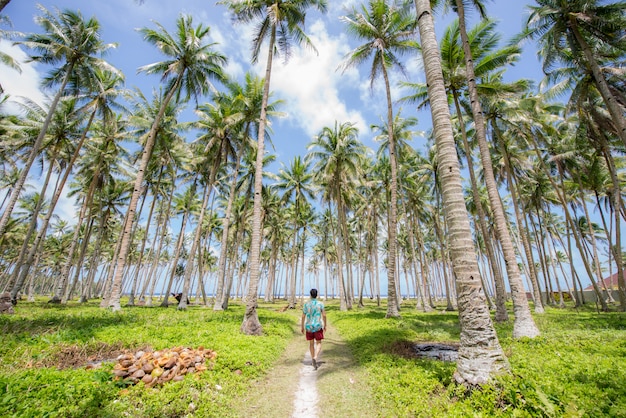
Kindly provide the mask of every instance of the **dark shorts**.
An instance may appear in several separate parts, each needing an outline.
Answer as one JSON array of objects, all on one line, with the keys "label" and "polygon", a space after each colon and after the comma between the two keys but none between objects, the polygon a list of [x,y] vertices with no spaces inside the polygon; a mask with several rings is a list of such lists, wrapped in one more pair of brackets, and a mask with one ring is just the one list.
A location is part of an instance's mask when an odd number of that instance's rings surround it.
[{"label": "dark shorts", "polygon": [[320,330],[313,332],[306,331],[306,340],[309,341],[314,339],[318,341],[325,339],[324,338],[324,333],[323,329],[321,330]]}]

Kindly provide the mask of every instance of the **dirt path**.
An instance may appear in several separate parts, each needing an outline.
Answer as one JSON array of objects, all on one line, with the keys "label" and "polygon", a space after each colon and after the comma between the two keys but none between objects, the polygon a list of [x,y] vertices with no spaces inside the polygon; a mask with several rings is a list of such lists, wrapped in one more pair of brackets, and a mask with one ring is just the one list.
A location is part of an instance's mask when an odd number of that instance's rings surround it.
[{"label": "dirt path", "polygon": [[316,372],[312,366],[307,342],[301,334],[294,329],[294,336],[287,346],[282,356],[264,378],[254,383],[252,391],[246,395],[237,411],[237,416],[256,417],[312,418],[321,417],[378,417],[371,392],[366,383],[366,372],[357,365],[347,346],[333,327],[329,324],[320,357],[320,366]]}]

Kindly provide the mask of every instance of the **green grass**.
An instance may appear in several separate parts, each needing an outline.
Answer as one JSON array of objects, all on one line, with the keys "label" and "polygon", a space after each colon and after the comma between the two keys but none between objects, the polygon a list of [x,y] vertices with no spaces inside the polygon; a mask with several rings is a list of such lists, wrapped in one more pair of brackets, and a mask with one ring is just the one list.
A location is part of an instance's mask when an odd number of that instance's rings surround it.
[{"label": "green grass", "polygon": [[[170,308],[124,308],[119,314],[98,307],[96,302],[85,304],[71,303],[65,306],[23,302],[17,306],[16,315],[0,315],[0,417],[235,417],[242,412],[242,399],[256,399],[253,395],[268,378],[289,379],[293,372],[279,369],[279,360],[290,346],[293,367],[299,367],[305,344],[300,335],[294,333],[299,315],[298,311],[278,312],[282,304],[261,305],[259,312],[265,335],[258,338],[242,335],[239,330],[244,311],[243,305],[232,303],[226,312],[215,312],[208,308],[191,306],[186,312]],[[359,370],[324,370],[328,374],[320,380],[322,394],[330,403],[334,392],[339,394],[348,374],[367,389],[373,399],[364,416],[379,417],[626,417],[626,314],[552,308],[534,318],[542,333],[539,338],[512,340],[512,323],[496,325],[500,341],[511,365],[512,373],[482,388],[469,391],[453,382],[455,364],[414,358],[407,355],[407,344],[423,341],[457,342],[459,337],[457,312],[421,313],[404,304],[401,318],[385,319],[386,308],[372,306],[340,313],[337,301],[328,301],[328,319],[354,357]],[[129,386],[111,379],[112,360],[95,369],[84,368],[89,358],[113,359],[121,350],[164,349],[179,346],[211,348],[219,354],[212,368],[202,373],[186,376],[182,382],[170,382],[152,389],[140,384]],[[285,380],[276,402],[288,402],[296,388]]]},{"label": "green grass", "polygon": [[411,358],[398,348],[409,342],[431,341],[444,342],[456,342],[460,336],[456,312],[421,313],[411,308],[403,308],[400,319],[385,319],[386,309],[373,307],[344,313],[330,306],[329,317],[353,351],[360,364],[368,370],[373,393],[385,416],[416,417],[514,416],[519,417],[547,416],[552,417],[617,417],[626,416],[626,317],[623,313],[597,313],[590,310],[581,312],[548,308],[546,314],[534,316],[543,335],[534,339],[512,340],[512,323],[497,326],[498,336],[511,365],[512,374],[497,380],[479,390],[468,391],[452,382],[455,364],[431,360]]},{"label": "green grass", "polygon": [[[0,417],[121,417],[175,417],[190,414],[203,417],[232,417],[231,405],[235,399],[247,391],[249,381],[267,372],[293,334],[294,317],[276,312],[274,307],[260,309],[259,315],[264,327],[264,337],[252,337],[241,334],[239,330],[245,307],[233,303],[226,312],[216,312],[204,307],[191,307],[186,311],[178,311],[174,308],[124,308],[119,314],[100,308],[94,303],[80,305],[71,303],[66,306],[50,305],[43,303],[19,303],[15,315],[0,315]],[[112,362],[105,363],[102,368],[88,371],[85,367],[57,368],[66,365],[69,353],[92,355],[106,355],[107,350],[151,348],[157,350],[176,346],[203,347],[217,351],[218,355],[211,370],[185,377],[183,382],[170,382],[160,387],[149,389],[142,384],[127,386],[111,379]]]}]

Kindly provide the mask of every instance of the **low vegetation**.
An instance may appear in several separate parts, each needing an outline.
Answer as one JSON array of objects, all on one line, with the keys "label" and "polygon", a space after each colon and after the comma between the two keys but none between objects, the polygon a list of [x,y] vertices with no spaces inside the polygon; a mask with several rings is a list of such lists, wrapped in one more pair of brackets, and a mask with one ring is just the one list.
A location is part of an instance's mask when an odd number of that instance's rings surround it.
[{"label": "low vegetation", "polygon": [[[99,308],[98,303],[58,305],[22,302],[17,306],[16,315],[0,315],[0,415],[4,417],[122,417],[177,417],[181,416],[212,417],[238,416],[241,398],[261,389],[258,383],[271,373],[276,362],[297,335],[297,311],[280,312],[282,304],[260,306],[259,313],[265,334],[261,337],[244,336],[239,330],[245,307],[233,302],[225,313],[191,305],[188,310],[138,307],[125,309],[117,313]],[[340,313],[338,304],[331,301],[328,305],[329,322],[340,334],[361,368],[374,399],[371,416],[425,417],[482,416],[626,417],[626,316],[622,313],[598,313],[594,310],[547,309],[547,313],[534,317],[543,334],[540,338],[512,340],[512,324],[496,325],[499,337],[511,364],[512,374],[480,389],[469,390],[453,383],[454,363],[418,358],[412,348],[414,344],[428,342],[455,343],[459,334],[457,312],[423,313],[404,303],[400,319],[385,319],[386,308],[372,305]],[[185,375],[180,381],[171,381],[151,388],[140,382],[136,384],[113,378],[115,360],[122,354],[172,349],[177,347],[212,350],[217,354],[205,371]],[[276,394],[276,402],[290,402],[290,394]]]},{"label": "low vegetation", "polygon": [[496,325],[499,338],[511,365],[512,374],[478,390],[468,390],[453,383],[454,363],[418,358],[411,348],[412,344],[424,342],[456,342],[460,336],[456,312],[421,313],[405,304],[400,319],[384,319],[386,310],[382,308],[369,308],[348,312],[340,312],[331,308],[329,314],[330,321],[337,327],[361,365],[367,369],[371,385],[384,416],[413,417],[479,416],[554,417],[626,417],[626,315],[622,313],[597,313],[594,309],[580,310],[547,308],[546,314],[534,316],[543,336],[533,339],[512,340],[512,324]]},{"label": "low vegetation", "polygon": [[[246,392],[250,381],[266,373],[281,354],[287,341],[292,337],[295,318],[278,312],[276,307],[261,309],[259,314],[266,334],[262,337],[246,336],[238,332],[245,307],[234,304],[225,312],[216,312],[205,307],[191,307],[183,312],[174,308],[124,308],[120,314],[101,309],[97,303],[58,305],[19,303],[16,314],[0,316],[0,331],[2,338],[0,349],[0,417],[39,417],[48,416],[71,417],[174,417],[178,416],[219,417],[235,416],[230,407],[234,399]],[[154,388],[113,379],[113,369],[116,358],[125,352],[164,350],[182,346],[195,349],[202,347],[215,351],[216,355],[209,370],[187,375],[179,382],[169,382]]]}]

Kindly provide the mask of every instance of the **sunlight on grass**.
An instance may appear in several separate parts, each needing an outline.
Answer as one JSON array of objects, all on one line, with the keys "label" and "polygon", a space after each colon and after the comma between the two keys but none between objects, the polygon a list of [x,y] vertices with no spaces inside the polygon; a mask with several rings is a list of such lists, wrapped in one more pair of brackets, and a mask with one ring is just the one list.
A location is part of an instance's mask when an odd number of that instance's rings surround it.
[{"label": "sunlight on grass", "polygon": [[[259,315],[264,331],[264,337],[245,336],[239,331],[244,311],[244,305],[232,303],[227,311],[215,312],[209,308],[192,306],[184,312],[171,308],[126,308],[117,313],[99,308],[97,302],[60,306],[37,302],[18,304],[15,315],[0,316],[0,414],[4,417],[151,417],[172,416],[227,417],[236,415],[238,400],[258,389],[253,386],[269,374],[294,336],[299,311],[279,312],[280,304],[259,306]],[[416,358],[411,351],[412,344],[420,342],[457,343],[459,338],[458,313],[440,310],[427,314],[407,307],[401,311],[401,318],[385,319],[386,308],[372,305],[340,313],[337,300],[326,302],[330,324],[336,328],[364,374],[374,399],[369,416],[422,417],[510,416],[523,417],[626,417],[626,315],[622,313],[597,313],[591,307],[580,310],[547,308],[547,313],[534,317],[543,334],[539,338],[512,340],[512,323],[496,324],[499,339],[512,367],[512,374],[471,392],[453,382],[454,363]],[[180,346],[196,348],[201,346],[218,352],[213,367],[201,373],[185,376],[182,382],[170,382],[148,389],[141,383],[134,385],[112,380],[113,359],[125,350],[159,350]],[[101,368],[87,368],[87,363],[103,361]]]},{"label": "sunlight on grass", "polygon": [[571,416],[615,417],[626,416],[626,344],[626,316],[622,313],[597,313],[591,309],[578,311],[547,308],[547,313],[535,318],[542,332],[541,336],[535,339],[512,340],[512,323],[496,325],[500,340],[512,366],[512,375],[498,380],[480,390],[467,391],[453,383],[454,363],[416,358],[398,349],[399,343],[436,342],[459,342],[458,313],[440,311],[426,314],[412,309],[402,309],[400,319],[385,319],[386,308],[369,307],[351,312],[341,312],[330,306],[329,317],[343,336],[361,365],[368,369],[372,388],[385,415],[392,416],[440,417],[447,416]]},{"label": "sunlight on grass", "polygon": [[[45,416],[81,417],[118,416],[144,417],[193,415],[205,417],[223,417],[232,415],[230,406],[234,399],[246,391],[250,380],[266,372],[282,352],[288,339],[293,335],[294,318],[280,313],[273,307],[261,309],[259,315],[264,325],[265,336],[259,337],[246,336],[238,332],[245,308],[233,302],[226,312],[215,312],[210,308],[192,306],[184,312],[171,308],[125,308],[119,314],[99,308],[96,302],[82,305],[53,306],[42,303],[18,304],[16,316],[0,316],[0,329],[3,337],[0,349],[0,416]],[[152,349],[158,350],[177,346],[209,348],[218,352],[213,368],[202,373],[186,376],[182,382],[170,382],[158,388],[147,388],[142,384],[125,387],[124,383],[111,380],[112,362],[105,362],[101,368],[90,370],[85,369],[87,359],[110,360],[122,350]],[[83,364],[75,365],[69,357],[84,356]]]}]

